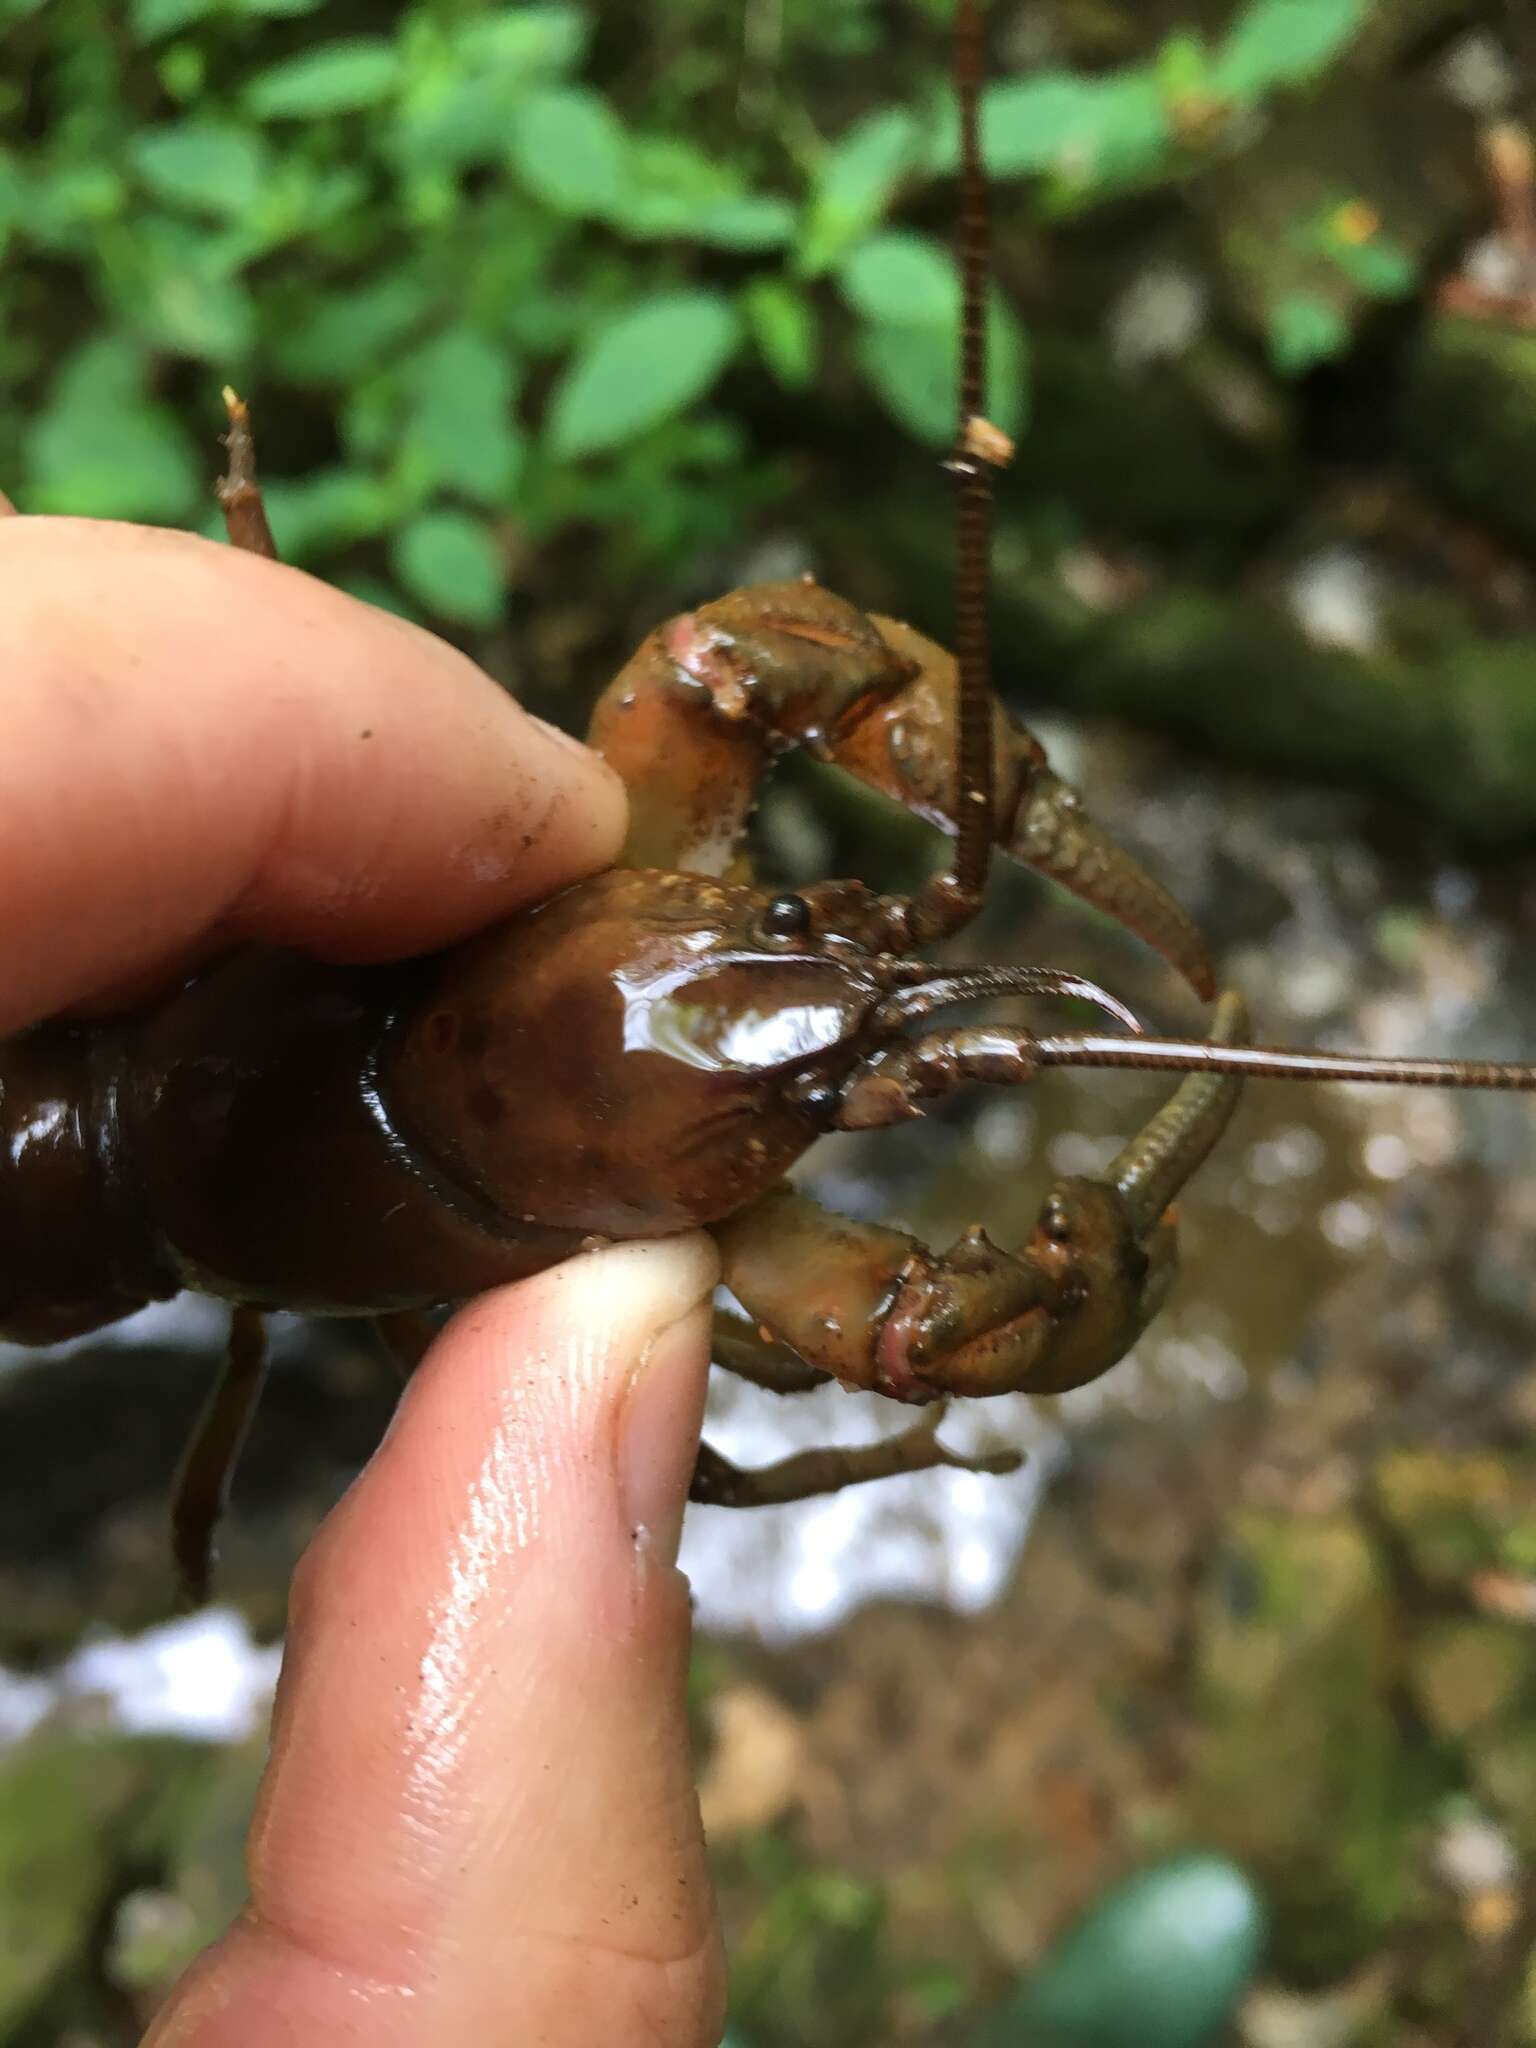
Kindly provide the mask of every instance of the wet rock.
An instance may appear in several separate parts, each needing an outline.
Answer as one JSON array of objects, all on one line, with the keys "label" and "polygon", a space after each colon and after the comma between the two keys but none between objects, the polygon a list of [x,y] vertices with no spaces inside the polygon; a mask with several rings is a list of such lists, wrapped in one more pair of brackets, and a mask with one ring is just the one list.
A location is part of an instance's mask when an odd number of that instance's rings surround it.
[{"label": "wet rock", "polygon": [[1536,461],[1536,334],[1487,320],[1443,314],[1427,322],[1408,358],[1401,416],[1405,445],[1421,474],[1455,504],[1521,544],[1536,542],[1536,504],[1529,484]]}]

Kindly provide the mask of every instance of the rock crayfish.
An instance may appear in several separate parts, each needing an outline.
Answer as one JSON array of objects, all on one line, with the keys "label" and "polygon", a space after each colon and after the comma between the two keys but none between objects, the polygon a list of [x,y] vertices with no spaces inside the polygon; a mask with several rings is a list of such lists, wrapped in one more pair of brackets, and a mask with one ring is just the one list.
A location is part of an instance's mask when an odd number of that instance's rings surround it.
[{"label": "rock crayfish", "polygon": [[[1175,1199],[1226,1127],[1245,1075],[1536,1088],[1536,1069],[1251,1048],[1241,998],[1221,994],[1208,1040],[1153,1039],[1116,999],[1073,974],[1046,968],[943,967],[923,953],[965,925],[982,903],[993,845],[1137,932],[1210,1001],[1217,981],[1200,935],[1170,896],[1102,832],[991,693],[986,630],[989,468],[1007,449],[984,419],[981,334],[986,270],[985,195],[976,141],[979,10],[960,0],[965,329],[955,470],[960,513],[957,657],[897,620],[868,616],[809,580],[743,588],[651,632],[598,702],[588,737],[628,785],[632,822],[621,864],[436,957],[395,967],[335,967],[268,950],[239,951],[129,1021],[44,1024],[0,1047],[0,1337],[38,1345],[81,1333],[190,1286],[236,1305],[230,1361],[192,1441],[173,1515],[176,1557],[191,1592],[206,1590],[212,1532],[262,1376],[261,1311],[374,1314],[407,1346],[420,1310],[544,1269],[591,1242],[710,1228],[742,1316],[717,1318],[716,1361],[784,1392],[832,1379],[930,1409],[905,1435],[744,1473],[704,1446],[692,1497],[729,1506],[785,1500],[891,1472],[960,1461],[935,1435],[945,1396],[1064,1390],[1098,1377],[1123,1357],[1167,1297],[1176,1261]],[[1012,1085],[1061,1064],[1164,1068],[1184,1074],[1174,1095],[1101,1174],[1058,1179],[1025,1243],[1004,1250],[975,1228],[939,1254],[901,1231],[830,1215],[784,1176],[822,1132],[890,1125],[973,1081]],[[843,880],[779,894],[749,880],[741,845],[759,783],[776,755],[801,746],[954,836],[953,863],[909,898]],[[1121,1028],[1043,1036],[1009,1024],[945,1024],[947,1006],[1005,994],[1086,999]],[[230,394],[229,472],[219,488],[233,544],[272,554],[245,407]]]}]

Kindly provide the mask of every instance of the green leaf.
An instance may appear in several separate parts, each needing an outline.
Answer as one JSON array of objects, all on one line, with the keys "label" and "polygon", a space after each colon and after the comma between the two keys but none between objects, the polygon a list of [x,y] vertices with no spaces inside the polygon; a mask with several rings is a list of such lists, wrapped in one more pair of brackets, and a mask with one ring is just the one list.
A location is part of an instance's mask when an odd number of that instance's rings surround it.
[{"label": "green leaf", "polygon": [[77,254],[80,240],[77,229],[89,227],[92,247],[101,224],[111,221],[125,211],[129,189],[117,172],[104,164],[85,161],[66,165],[33,181],[33,204],[25,224],[32,237],[44,247],[67,248]]},{"label": "green leaf", "polygon": [[216,241],[187,223],[163,216],[145,215],[100,237],[101,267],[121,321],[157,347],[227,367],[247,354],[252,337],[253,315],[249,294],[239,278],[227,274]]},{"label": "green leaf", "polygon": [[1328,253],[1339,270],[1362,291],[1373,298],[1388,299],[1401,297],[1412,291],[1418,279],[1414,260],[1402,246],[1379,232],[1357,242],[1336,236],[1329,238]]},{"label": "green leaf", "polygon": [[263,495],[280,558],[295,562],[387,532],[400,510],[395,496],[377,476],[359,469],[338,467],[301,480],[264,479]]},{"label": "green leaf", "polygon": [[360,601],[415,623],[422,623],[420,610],[410,603],[396,587],[380,578],[363,572],[343,571],[332,578],[335,585]]},{"label": "green leaf", "polygon": [[407,423],[401,453],[413,482],[430,487],[444,485],[491,506],[506,505],[516,488],[524,453],[523,442],[511,415],[516,386],[508,357],[470,329],[459,327],[442,334],[421,351],[410,368],[417,395]]},{"label": "green leaf", "polygon": [[[989,171],[999,177],[1050,174],[1071,187],[1126,184],[1156,172],[1170,157],[1175,141],[1156,71],[1146,66],[1092,78],[1059,72],[1043,72],[988,87],[982,102],[982,144]],[[953,170],[958,160],[953,121],[948,123],[933,165],[942,174]]]},{"label": "green leaf", "polygon": [[[957,425],[958,333],[953,323],[918,324],[887,322],[865,326],[856,341],[856,358],[873,390],[900,425],[920,439],[938,448],[952,443]],[[1011,436],[1020,432],[1025,412],[1027,363],[1024,338],[1010,310],[999,300],[988,309],[987,416]]]},{"label": "green leaf", "polygon": [[513,61],[478,61],[452,46],[438,53],[435,63],[409,65],[406,89],[387,141],[391,157],[401,165],[423,170],[454,170],[467,165],[504,162],[509,134],[532,87],[539,82],[538,66],[524,67]]},{"label": "green leaf", "polygon": [[272,308],[279,316],[269,347],[283,375],[325,385],[350,382],[376,366],[423,320],[431,304],[428,292],[416,276],[400,273],[381,277],[375,282],[335,290],[317,302],[306,296],[293,305]]},{"label": "green leaf", "polygon": [[453,31],[453,45],[473,69],[506,70],[529,80],[558,75],[574,69],[585,56],[592,25],[582,7],[560,4],[526,4],[464,23]]},{"label": "green leaf", "polygon": [[794,233],[796,211],[789,202],[776,196],[744,194],[738,197],[726,198],[705,204],[682,233],[699,242],[749,253],[783,247]]},{"label": "green leaf", "polygon": [[183,103],[194,102],[204,87],[207,67],[205,51],[198,43],[178,42],[166,49],[156,64],[156,73],[162,90],[169,99]]},{"label": "green leaf", "polygon": [[840,267],[838,281],[844,296],[855,311],[873,324],[955,325],[960,314],[960,291],[953,254],[924,237],[905,232],[889,231],[870,237],[855,248]]},{"label": "green leaf", "polygon": [[797,267],[806,276],[819,275],[883,218],[901,182],[917,161],[922,134],[913,115],[897,108],[865,117],[826,150],[815,170],[806,222],[797,256]]},{"label": "green leaf", "polygon": [[259,18],[295,18],[317,11],[325,4],[325,0],[226,0],[237,15]]},{"label": "green leaf", "polygon": [[557,385],[550,406],[546,436],[551,453],[566,460],[628,442],[701,397],[716,379],[738,342],[738,327],[730,302],[714,291],[694,290],[660,294],[636,304],[595,332],[580,349]]},{"label": "green leaf", "polygon": [[509,137],[510,160],[526,187],[555,210],[581,219],[604,215],[619,199],[625,173],[626,140],[620,123],[600,95],[585,88],[555,88],[532,94],[515,109]]},{"label": "green leaf", "polygon": [[28,186],[14,157],[0,148],[0,253],[3,253],[12,233],[24,225],[28,212]]},{"label": "green leaf", "polygon": [[1277,369],[1287,375],[1298,375],[1341,353],[1349,345],[1349,323],[1339,306],[1312,294],[1296,292],[1279,299],[1270,313],[1268,339],[1269,353]]},{"label": "green leaf", "polygon": [[177,32],[202,20],[219,10],[223,0],[133,0],[129,16],[132,32],[138,42],[147,43]]},{"label": "green leaf", "polygon": [[128,147],[129,159],[151,193],[170,204],[217,216],[238,216],[255,205],[260,195],[266,155],[259,138],[245,130],[220,124],[187,122],[143,131],[131,138]]},{"label": "green leaf", "polygon": [[1319,76],[1353,38],[1367,15],[1369,0],[1247,0],[1216,54],[1211,75],[1214,90],[1239,99],[1258,99],[1275,87],[1300,84]]},{"label": "green leaf", "polygon": [[727,246],[753,244],[763,246],[764,223],[754,221],[753,212],[762,204],[774,210],[765,218],[767,232],[793,229],[793,211],[786,208],[787,220],[777,211],[785,202],[754,200],[747,196],[735,171],[678,137],[638,136],[630,139],[622,185],[609,214],[610,224],[635,239],[680,239],[718,242]]},{"label": "green leaf", "polygon": [[757,279],[743,294],[742,307],[755,344],[777,381],[789,391],[805,389],[815,374],[817,339],[815,314],[807,296],[785,280],[773,277]]},{"label": "green leaf", "polygon": [[357,111],[384,101],[394,93],[400,77],[400,55],[393,44],[380,38],[358,38],[317,47],[256,74],[245,87],[243,99],[247,108],[258,120],[308,119]]},{"label": "green leaf", "polygon": [[170,411],[147,396],[145,356],[122,338],[114,336],[90,341],[70,357],[56,376],[43,407],[24,434],[25,498],[29,511],[173,523],[185,520],[195,509],[202,489],[204,465]]},{"label": "green leaf", "polygon": [[423,512],[405,524],[394,537],[390,550],[391,563],[403,586],[434,616],[469,626],[490,627],[500,618],[504,604],[505,566],[494,539],[484,523],[462,512],[440,509]]},{"label": "green leaf", "polygon": [[1154,62],[1155,75],[1160,96],[1173,107],[1208,101],[1212,95],[1210,51],[1204,37],[1196,30],[1180,29],[1168,35],[1158,48]]}]

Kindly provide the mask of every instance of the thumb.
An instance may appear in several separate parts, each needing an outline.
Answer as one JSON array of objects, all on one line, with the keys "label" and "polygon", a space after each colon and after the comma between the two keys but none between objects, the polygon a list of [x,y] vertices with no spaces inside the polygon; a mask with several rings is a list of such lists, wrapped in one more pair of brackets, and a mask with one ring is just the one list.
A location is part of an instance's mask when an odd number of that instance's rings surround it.
[{"label": "thumb", "polygon": [[248,1850],[252,1905],[182,1983],[152,2029],[146,2048],[352,2041],[370,2048],[446,2048],[476,2039],[583,2048],[601,2040],[714,2048],[724,2000],[719,1938],[690,1770],[684,1696],[690,1608],[675,1557],[703,1402],[715,1257],[707,1238],[691,1237],[597,1251],[476,1302],[457,1316],[427,1354],[375,1459],[323,1528],[299,1569],[268,1770]]}]

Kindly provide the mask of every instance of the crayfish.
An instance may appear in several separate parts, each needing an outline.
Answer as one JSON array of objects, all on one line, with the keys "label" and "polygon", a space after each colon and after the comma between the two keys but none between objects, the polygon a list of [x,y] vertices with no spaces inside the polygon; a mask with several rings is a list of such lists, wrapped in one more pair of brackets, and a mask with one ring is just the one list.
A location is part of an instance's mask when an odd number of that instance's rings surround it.
[{"label": "crayfish", "polygon": [[[1200,934],[1169,895],[1106,835],[990,690],[986,614],[990,469],[1008,449],[985,419],[982,340],[987,251],[976,115],[981,27],[973,0],[960,0],[963,298],[956,656],[902,622],[869,616],[809,580],[743,588],[651,632],[598,702],[588,737],[628,785],[632,822],[620,865],[437,957],[396,967],[342,968],[265,950],[237,952],[130,1021],[45,1024],[0,1049],[0,1335],[27,1343],[56,1342],[189,1286],[236,1304],[230,1357],[185,1462],[174,1517],[176,1557],[193,1592],[206,1588],[211,1533],[262,1374],[261,1311],[372,1314],[406,1347],[422,1310],[543,1269],[593,1242],[710,1228],[741,1315],[717,1317],[716,1361],[779,1391],[836,1381],[930,1409],[916,1428],[881,1443],[742,1472],[705,1445],[692,1483],[695,1500],[731,1505],[787,1500],[867,1478],[960,1460],[933,1426],[947,1396],[1066,1390],[1106,1373],[1132,1346],[1167,1296],[1176,1265],[1175,1199],[1226,1128],[1245,1075],[1532,1089],[1536,1069],[1251,1047],[1241,997],[1222,993]],[[1018,1086],[1056,1065],[1169,1069],[1185,1076],[1172,1096],[1101,1174],[1058,1179],[1025,1243],[1005,1250],[974,1228],[940,1254],[900,1231],[829,1215],[785,1176],[819,1134],[906,1120],[970,1082]],[[959,931],[982,905],[993,847],[1065,887],[1148,942],[1215,1008],[1207,1040],[1155,1038],[1112,995],[1064,969],[935,964],[925,951]],[[753,884],[741,848],[759,783],[779,753],[802,747],[953,836],[953,859],[911,896],[882,895],[851,879],[781,893]],[[272,555],[245,406],[230,393],[229,471],[219,488],[232,543]],[[1042,1034],[1013,1025],[944,1022],[946,1008],[1007,995],[1089,1002],[1118,1029]]]}]

